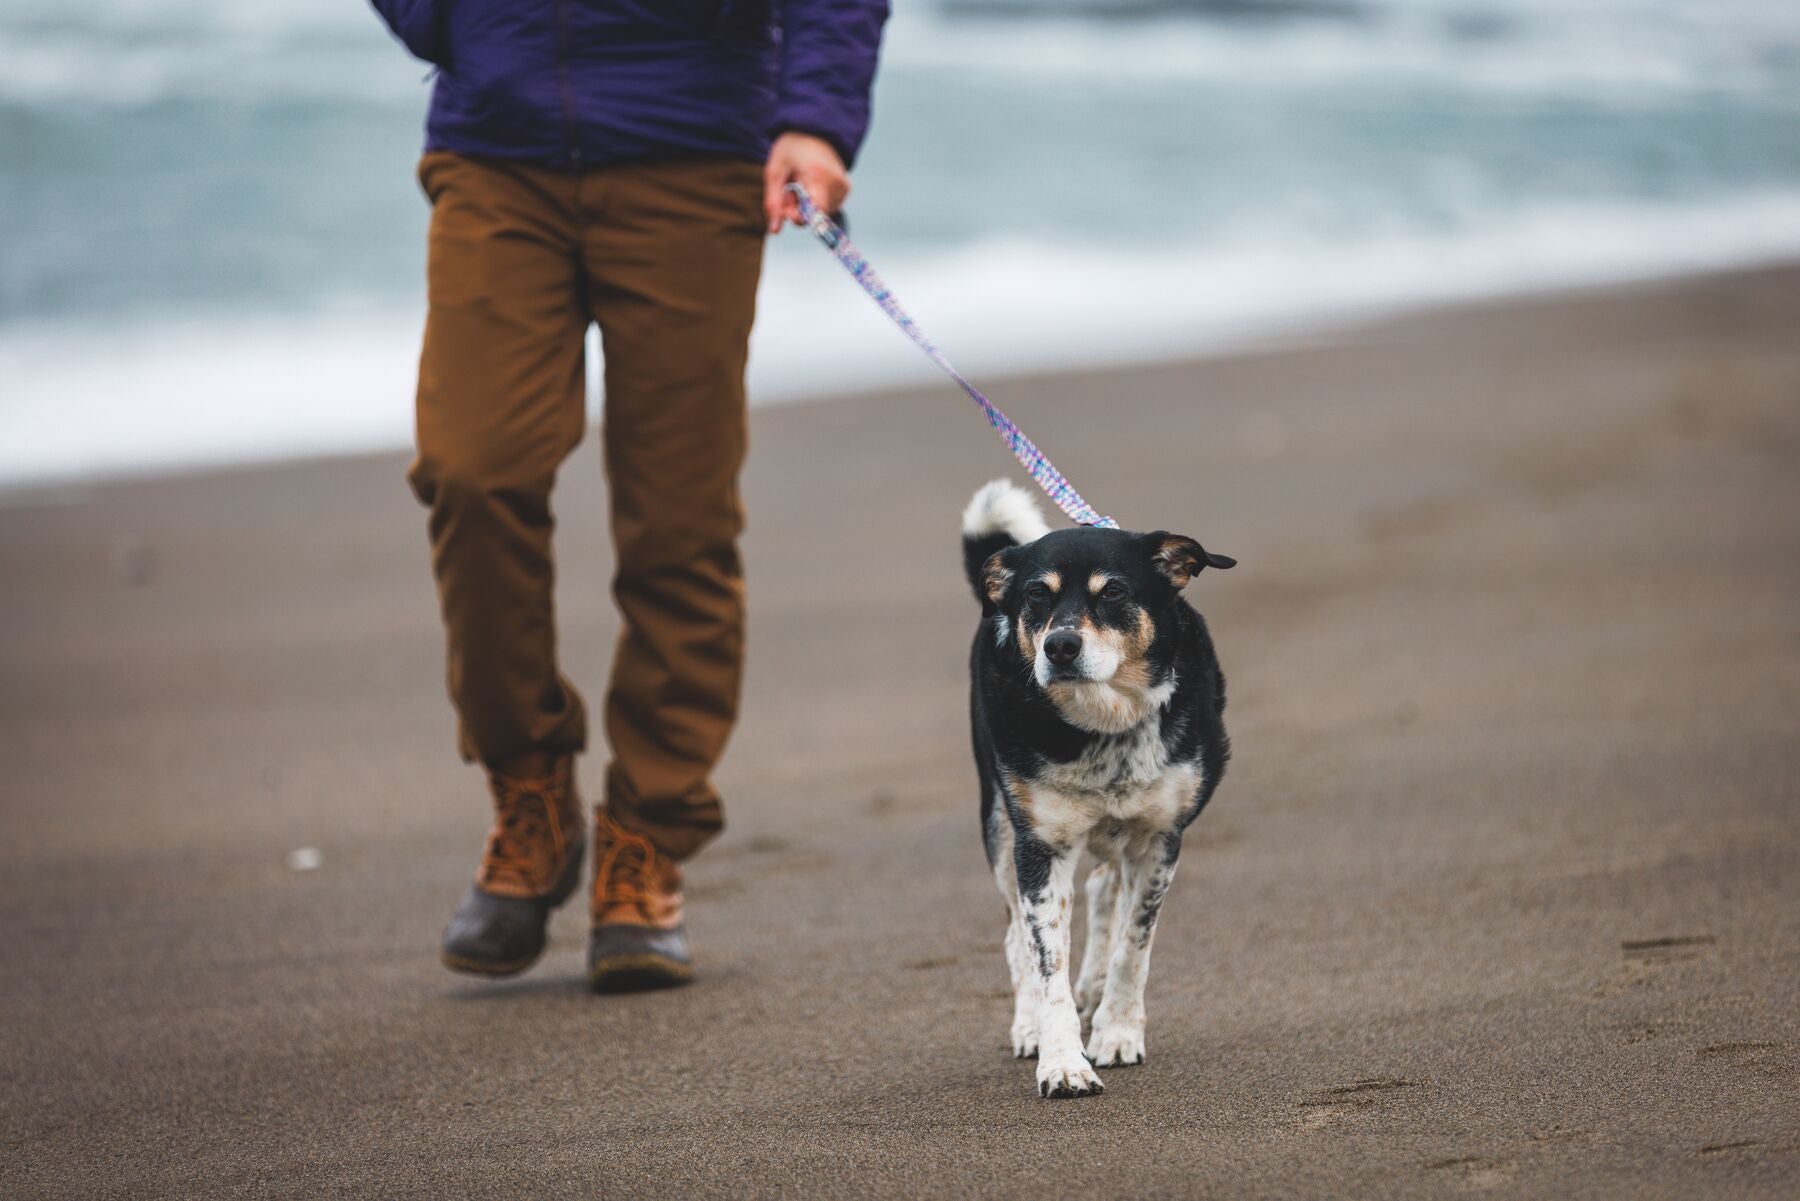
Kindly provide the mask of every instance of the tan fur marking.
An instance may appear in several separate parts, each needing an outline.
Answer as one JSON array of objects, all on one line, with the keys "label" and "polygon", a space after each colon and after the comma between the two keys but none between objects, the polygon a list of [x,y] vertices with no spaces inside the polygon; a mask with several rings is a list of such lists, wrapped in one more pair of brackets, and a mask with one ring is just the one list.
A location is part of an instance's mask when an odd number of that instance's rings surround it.
[{"label": "tan fur marking", "polygon": [[1059,572],[1053,571],[1047,571],[1038,578],[1038,582],[1042,583],[1053,592],[1059,593],[1062,586],[1062,580]]},{"label": "tan fur marking", "polygon": [[1028,664],[1035,661],[1037,636],[1030,630],[1025,622],[1020,619],[1014,622],[1016,640],[1022,657]]},{"label": "tan fur marking", "polygon": [[1194,545],[1190,540],[1183,538],[1171,538],[1163,542],[1153,557],[1158,567],[1176,588],[1184,588],[1198,572],[1201,566],[1192,549]]},{"label": "tan fur marking", "polygon": [[1155,624],[1148,611],[1140,608],[1137,613],[1137,621],[1134,629],[1123,633],[1121,640],[1122,659],[1120,667],[1115,675],[1115,683],[1124,688],[1146,688],[1150,686],[1149,669],[1145,658],[1156,633]]},{"label": "tan fur marking", "polygon": [[1106,586],[1112,577],[1103,572],[1095,572],[1089,577],[1088,586],[1090,593],[1098,595]]},{"label": "tan fur marking", "polygon": [[1154,622],[1147,610],[1138,609],[1136,629],[1128,640],[1128,658],[1142,658],[1148,651],[1155,637],[1156,631]]},{"label": "tan fur marking", "polygon": [[1006,776],[1006,786],[1019,812],[1023,815],[1028,829],[1037,837],[1056,846],[1068,845],[1068,831],[1061,828],[1058,821],[1067,821],[1067,814],[1062,814],[1063,804],[1053,791],[1043,799],[1048,806],[1048,814],[1041,812],[1040,800],[1027,782]]},{"label": "tan fur marking", "polygon": [[1013,578],[1013,572],[1002,564],[1000,551],[986,559],[983,568],[983,580],[986,593],[991,603],[998,604]]},{"label": "tan fur marking", "polygon": [[1111,682],[1118,689],[1144,689],[1150,686],[1149,670],[1141,658],[1128,656],[1122,661]]},{"label": "tan fur marking", "polygon": [[[1142,656],[1149,643],[1147,639],[1139,646],[1136,633],[1096,625],[1088,618],[1084,617],[1081,627],[1083,637],[1104,646],[1118,656],[1119,663],[1111,682],[1120,687],[1129,688],[1147,687],[1149,683],[1148,670]],[[1143,628],[1148,616],[1140,611],[1140,632]]]}]

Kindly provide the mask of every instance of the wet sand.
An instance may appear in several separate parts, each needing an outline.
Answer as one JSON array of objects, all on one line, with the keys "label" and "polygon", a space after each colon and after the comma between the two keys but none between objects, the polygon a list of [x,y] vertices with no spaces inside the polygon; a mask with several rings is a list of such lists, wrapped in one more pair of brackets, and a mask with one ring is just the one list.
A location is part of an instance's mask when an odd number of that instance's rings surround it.
[{"label": "wet sand", "polygon": [[[952,388],[757,412],[751,472],[752,660],[745,719],[723,772],[731,829],[691,867],[691,926],[703,976],[676,994],[599,999],[582,987],[583,907],[557,916],[551,953],[517,983],[472,983],[438,967],[435,942],[469,875],[486,821],[479,777],[455,761],[422,522],[391,456],[6,497],[0,512],[0,891],[9,947],[0,988],[5,1196],[1324,1196],[1793,1197],[1800,1181],[1800,269],[1773,270],[1461,308],[1197,363],[1009,381],[991,391],[1097,505],[1130,526],[1175,528],[1242,562],[1195,585],[1230,680],[1234,765],[1190,839],[1155,952],[1147,1065],[1107,1071],[1104,1098],[1044,1103],[1010,1052],[1000,904],[980,858],[964,711],[966,646],[976,614],[959,573],[955,517],[971,489],[1007,468],[1005,452]],[[594,698],[613,634],[597,453],[590,442],[567,469],[558,502],[565,665]],[[297,873],[285,858],[310,845],[323,866]]]}]

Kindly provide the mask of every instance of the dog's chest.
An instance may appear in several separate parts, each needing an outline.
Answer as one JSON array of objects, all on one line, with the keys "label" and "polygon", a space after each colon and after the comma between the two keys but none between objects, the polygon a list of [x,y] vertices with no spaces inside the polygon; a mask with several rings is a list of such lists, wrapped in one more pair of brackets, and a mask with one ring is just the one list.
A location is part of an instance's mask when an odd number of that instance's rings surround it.
[{"label": "dog's chest", "polygon": [[1158,722],[1149,721],[1131,732],[1098,740],[1072,761],[1044,766],[1030,785],[1033,824],[1053,842],[1064,843],[1109,830],[1119,836],[1173,830],[1198,790],[1201,767],[1196,763],[1173,763],[1169,759]]},{"label": "dog's chest", "polygon": [[1075,758],[1066,762],[1047,764],[1038,774],[1041,783],[1060,792],[1127,804],[1134,796],[1154,788],[1170,767],[1160,721],[1151,718],[1122,733],[1097,737]]}]

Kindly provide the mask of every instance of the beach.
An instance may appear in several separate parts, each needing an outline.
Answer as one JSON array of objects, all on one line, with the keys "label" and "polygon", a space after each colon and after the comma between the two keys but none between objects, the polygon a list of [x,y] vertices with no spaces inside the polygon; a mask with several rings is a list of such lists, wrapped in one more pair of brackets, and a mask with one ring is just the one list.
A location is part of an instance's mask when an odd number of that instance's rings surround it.
[{"label": "beach", "polygon": [[[517,982],[474,982],[439,967],[438,934],[467,883],[488,817],[480,774],[456,761],[423,524],[396,453],[7,492],[0,509],[0,749],[7,766],[0,885],[11,950],[0,984],[5,1195],[21,1197],[388,1196],[1324,1196],[1793,1197],[1800,1171],[1800,267],[1780,266],[1453,306],[1292,336],[1197,360],[983,381],[1092,502],[1128,527],[1175,529],[1241,562],[1192,586],[1229,679],[1233,765],[1189,836],[1150,971],[1148,1064],[1106,1071],[1103,1098],[1044,1103],[1010,1051],[1001,905],[981,855],[966,719],[966,653],[978,612],[960,572],[956,517],[974,487],[1011,469],[1005,450],[951,385],[755,409],[749,472],[750,665],[743,721],[721,773],[729,829],[688,871],[698,983],[670,994],[597,998],[584,988],[581,902],[555,917],[551,952]],[[597,700],[615,632],[598,453],[590,434],[556,494],[564,667]]]}]

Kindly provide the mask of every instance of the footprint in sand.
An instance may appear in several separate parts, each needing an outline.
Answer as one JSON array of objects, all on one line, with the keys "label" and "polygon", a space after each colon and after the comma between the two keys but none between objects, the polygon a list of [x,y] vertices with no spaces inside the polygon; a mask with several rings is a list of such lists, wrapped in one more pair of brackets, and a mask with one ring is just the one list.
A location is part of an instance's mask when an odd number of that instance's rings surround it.
[{"label": "footprint in sand", "polygon": [[1323,1090],[1323,1096],[1349,1096],[1363,1094],[1387,1092],[1400,1089],[1423,1087],[1421,1082],[1395,1077],[1376,1077],[1362,1079],[1348,1084],[1333,1087]]},{"label": "footprint in sand", "polygon": [[1531,1133],[1523,1145],[1526,1149],[1591,1148],[1610,1145],[1611,1140],[1595,1132],[1579,1128],[1571,1128],[1554,1125]]},{"label": "footprint in sand", "polygon": [[953,965],[959,963],[959,957],[950,954],[950,956],[928,957],[905,962],[901,965],[907,970],[920,971],[932,970]]},{"label": "footprint in sand", "polygon": [[1701,1059],[1720,1062],[1767,1077],[1783,1077],[1794,1073],[1800,1066],[1800,1047],[1785,1042],[1743,1040],[1715,1043],[1698,1049],[1696,1053]]},{"label": "footprint in sand", "polygon": [[1320,1090],[1296,1105],[1299,1112],[1295,1125],[1302,1130],[1315,1130],[1383,1105],[1395,1091],[1424,1087],[1422,1082],[1396,1077],[1371,1077]]},{"label": "footprint in sand", "polygon": [[1705,949],[1717,943],[1713,935],[1702,934],[1690,936],[1668,936],[1643,940],[1629,940],[1621,942],[1621,951],[1625,960],[1630,961],[1663,963],[1698,958],[1706,953]]},{"label": "footprint in sand", "polygon": [[1516,1172],[1516,1165],[1505,1160],[1477,1157],[1462,1157],[1433,1162],[1427,1165],[1428,1170],[1443,1174],[1458,1190],[1473,1191],[1498,1187],[1511,1181]]},{"label": "footprint in sand", "polygon": [[1717,940],[1711,934],[1696,934],[1658,937],[1638,940],[1623,940],[1620,944],[1621,962],[1611,977],[1601,984],[1594,994],[1600,998],[1606,998],[1648,983],[1668,965],[1702,958],[1709,955]]},{"label": "footprint in sand", "polygon": [[1372,1103],[1367,1101],[1339,1103],[1317,1102],[1303,1102],[1298,1107],[1300,1111],[1295,1123],[1298,1130],[1309,1131],[1320,1129],[1355,1114]]},{"label": "footprint in sand", "polygon": [[1619,1024],[1613,1028],[1620,1031],[1626,1044],[1634,1044],[1687,1035],[1695,1028],[1697,1023],[1683,1019],[1665,1019],[1652,1021],[1636,1020]]}]

